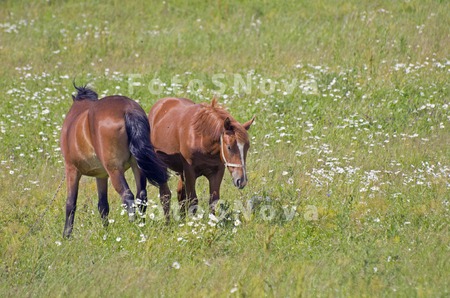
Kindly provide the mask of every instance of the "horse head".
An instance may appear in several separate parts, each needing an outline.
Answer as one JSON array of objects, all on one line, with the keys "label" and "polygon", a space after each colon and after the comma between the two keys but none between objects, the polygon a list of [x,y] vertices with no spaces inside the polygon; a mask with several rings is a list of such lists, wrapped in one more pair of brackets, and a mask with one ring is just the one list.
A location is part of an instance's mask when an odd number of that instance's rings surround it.
[{"label": "horse head", "polygon": [[233,122],[227,117],[224,121],[224,131],[220,138],[220,149],[222,162],[229,171],[232,177],[233,183],[237,188],[241,189],[245,187],[248,181],[246,170],[246,158],[248,150],[250,147],[249,137],[247,132],[254,121],[255,117],[243,124],[233,121]]}]

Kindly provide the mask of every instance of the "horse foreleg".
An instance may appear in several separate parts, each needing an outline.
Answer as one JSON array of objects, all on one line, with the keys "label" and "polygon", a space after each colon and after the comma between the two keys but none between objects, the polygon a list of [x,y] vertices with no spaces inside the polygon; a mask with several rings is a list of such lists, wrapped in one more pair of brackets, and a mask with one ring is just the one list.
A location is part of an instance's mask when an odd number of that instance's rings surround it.
[{"label": "horse foreleg", "polygon": [[220,189],[221,183],[223,178],[224,170],[219,170],[215,175],[208,177],[210,194],[209,204],[210,212],[211,213],[215,215],[216,207],[217,204],[220,198]]},{"label": "horse foreleg", "polygon": [[67,238],[71,235],[73,228],[78,193],[79,181],[82,175],[75,169],[66,169],[67,192],[66,209],[66,217],[64,230],[63,237]]},{"label": "horse foreleg", "polygon": [[108,222],[109,206],[107,195],[107,184],[108,178],[97,178],[96,180],[98,196],[98,210],[100,214],[104,227],[108,226]]},{"label": "horse foreleg", "polygon": [[126,209],[128,213],[129,218],[130,222],[135,220],[135,209],[134,196],[129,187],[126,181],[124,176],[124,172],[119,170],[108,171],[108,173],[111,179],[111,182],[115,190],[118,192],[122,199],[123,205]]}]

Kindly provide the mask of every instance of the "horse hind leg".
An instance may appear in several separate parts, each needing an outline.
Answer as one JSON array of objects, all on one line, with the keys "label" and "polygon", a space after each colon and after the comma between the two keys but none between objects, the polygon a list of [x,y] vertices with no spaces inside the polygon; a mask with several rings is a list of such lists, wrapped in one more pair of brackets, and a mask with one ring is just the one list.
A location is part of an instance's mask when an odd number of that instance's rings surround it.
[{"label": "horse hind leg", "polygon": [[136,201],[137,211],[139,215],[141,218],[142,222],[145,222],[145,216],[147,208],[148,202],[146,187],[146,178],[145,176],[139,168],[136,163],[132,163],[132,168],[136,183],[136,187],[137,191],[136,196]]},{"label": "horse hind leg", "polygon": [[96,181],[97,185],[98,197],[98,210],[100,214],[104,227],[108,226],[109,205],[107,195],[107,178],[97,178]]},{"label": "horse hind leg", "polygon": [[66,216],[63,237],[69,238],[73,230],[74,218],[76,210],[77,197],[78,195],[79,182],[81,175],[76,169],[72,169],[68,167],[66,169],[67,192],[66,209]]},{"label": "horse hind leg", "polygon": [[136,199],[136,203],[138,212],[142,220],[145,221],[146,211],[147,211],[148,201],[147,192],[145,188],[146,181],[146,179],[145,177],[143,178],[144,188],[140,189],[138,187]]},{"label": "horse hind leg", "polygon": [[109,171],[108,173],[111,179],[111,182],[114,188],[119,194],[121,196],[124,208],[127,210],[130,222],[135,220],[135,209],[134,196],[129,187],[124,176],[124,171],[118,170],[113,171]]},{"label": "horse hind leg", "polygon": [[160,198],[161,203],[163,208],[164,213],[167,223],[170,219],[170,207],[171,193],[167,183],[163,183],[165,184],[161,184],[159,188]]},{"label": "horse hind leg", "polygon": [[177,186],[177,198],[179,203],[180,213],[181,217],[184,217],[186,213],[187,198],[186,197],[186,188],[184,182],[183,176],[181,174]]},{"label": "horse hind leg", "polygon": [[180,206],[180,213],[182,217],[185,217],[186,213],[191,216],[197,212],[198,206],[198,200],[197,195],[195,189],[196,178],[194,174],[189,172],[190,173],[184,172],[184,179],[180,178],[178,185],[178,198]]}]

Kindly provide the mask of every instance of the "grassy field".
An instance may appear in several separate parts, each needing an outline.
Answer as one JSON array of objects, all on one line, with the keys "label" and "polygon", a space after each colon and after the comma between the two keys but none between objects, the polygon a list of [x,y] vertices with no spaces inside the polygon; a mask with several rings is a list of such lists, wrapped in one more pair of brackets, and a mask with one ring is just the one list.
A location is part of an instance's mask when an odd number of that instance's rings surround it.
[{"label": "grassy field", "polygon": [[[450,145],[450,1],[384,1],[191,1],[95,1],[0,1],[0,88],[2,96],[0,106],[0,297],[105,297],[189,296],[350,297],[446,297],[450,295]],[[222,186],[222,207],[217,219],[201,211],[198,216],[163,224],[156,187],[148,187],[150,203],[146,225],[128,222],[118,195],[110,188],[110,226],[103,229],[97,209],[95,179],[82,178],[73,237],[69,240],[62,239],[65,203],[64,167],[59,149],[59,134],[63,119],[71,104],[72,81],[75,77],[78,84],[88,83],[101,95],[122,94],[137,100],[147,112],[158,98],[169,96],[189,97],[197,102],[209,101],[214,95],[242,123],[254,115],[258,118],[250,130],[251,146],[248,157],[249,184],[242,192],[234,188],[227,173]],[[198,185],[201,207],[207,211],[207,187],[204,179]],[[173,192],[177,181],[174,176],[170,183]],[[176,219],[176,198],[172,203]]]}]

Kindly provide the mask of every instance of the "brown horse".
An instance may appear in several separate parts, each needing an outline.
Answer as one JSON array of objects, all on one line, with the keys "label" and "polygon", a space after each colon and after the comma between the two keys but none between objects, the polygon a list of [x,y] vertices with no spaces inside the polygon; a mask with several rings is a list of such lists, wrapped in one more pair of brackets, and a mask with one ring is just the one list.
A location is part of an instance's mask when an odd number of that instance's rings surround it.
[{"label": "brown horse", "polygon": [[[180,175],[177,192],[182,214],[185,214],[187,206],[189,206],[189,212],[195,212],[198,205],[197,195],[195,189],[196,179],[200,176],[204,176],[209,180],[210,196],[210,211],[214,214],[216,205],[219,199],[219,190],[226,167],[230,172],[235,186],[240,189],[244,188],[247,184],[246,163],[246,156],[250,145],[247,131],[253,122],[254,118],[243,124],[235,121],[226,110],[218,106],[214,98],[211,104],[196,104],[189,99],[177,98],[165,98],[158,101],[149,112],[149,121],[151,129],[151,141],[160,159],[171,169]],[[170,203],[170,191],[166,182],[160,185],[160,196],[166,218],[169,219]]]},{"label": "brown horse", "polygon": [[66,218],[63,236],[68,238],[72,232],[78,192],[79,181],[82,175],[96,177],[98,196],[98,209],[105,225],[108,223],[109,204],[107,198],[107,180],[109,175],[113,186],[120,195],[124,205],[128,212],[130,220],[134,220],[135,212],[134,197],[124,177],[124,172],[131,167],[135,176],[137,188],[136,202],[142,213],[144,213],[147,199],[147,195],[145,187],[147,178],[154,185],[165,184],[168,178],[166,169],[156,155],[149,139],[150,129],[146,113],[135,101],[123,96],[111,96],[98,100],[98,95],[92,90],[86,87],[78,87],[74,85],[77,91],[77,95],[73,96],[73,103],[70,110],[66,116],[61,133],[61,149],[64,157],[67,186]]}]

